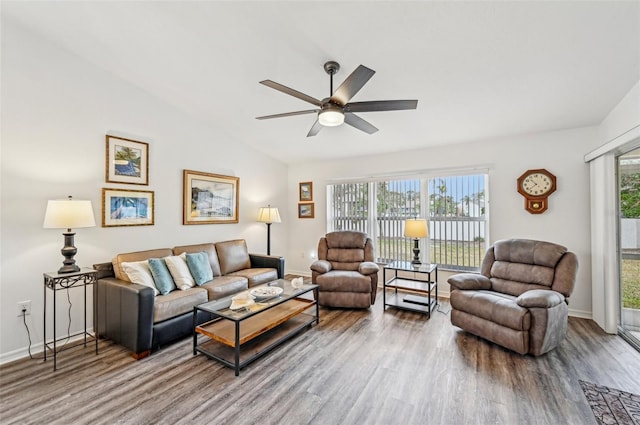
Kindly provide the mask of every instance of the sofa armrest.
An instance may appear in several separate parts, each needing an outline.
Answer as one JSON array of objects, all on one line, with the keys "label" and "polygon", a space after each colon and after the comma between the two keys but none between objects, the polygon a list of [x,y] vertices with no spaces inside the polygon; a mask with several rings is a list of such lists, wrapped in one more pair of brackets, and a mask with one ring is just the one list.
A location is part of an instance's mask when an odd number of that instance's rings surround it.
[{"label": "sofa armrest", "polygon": [[285,262],[284,257],[278,256],[265,255],[257,254],[249,254],[251,266],[253,268],[273,268],[277,270],[277,274],[279,279],[284,278],[285,266]]},{"label": "sofa armrest", "polygon": [[325,260],[315,260],[310,267],[312,271],[322,274],[326,273],[332,270],[332,268],[331,263]]},{"label": "sofa armrest", "polygon": [[98,279],[97,284],[97,289],[94,301],[97,309],[97,325],[99,335],[106,337],[124,346],[133,352],[134,357],[143,356],[152,349],[153,321],[155,294],[152,288],[119,280],[114,277]]},{"label": "sofa armrest", "polygon": [[447,281],[452,287],[452,289],[467,290],[486,290],[491,289],[492,285],[491,280],[485,276],[481,274],[469,273],[461,273],[450,277]]},{"label": "sofa armrest", "polygon": [[517,304],[522,307],[529,308],[550,308],[560,304],[565,301],[565,297],[558,292],[551,290],[545,290],[538,289],[534,290],[530,290],[523,293],[516,299]]},{"label": "sofa armrest", "polygon": [[358,269],[359,273],[363,274],[364,275],[369,275],[380,272],[379,271],[379,267],[376,263],[372,262],[362,262],[361,264],[360,262]]}]

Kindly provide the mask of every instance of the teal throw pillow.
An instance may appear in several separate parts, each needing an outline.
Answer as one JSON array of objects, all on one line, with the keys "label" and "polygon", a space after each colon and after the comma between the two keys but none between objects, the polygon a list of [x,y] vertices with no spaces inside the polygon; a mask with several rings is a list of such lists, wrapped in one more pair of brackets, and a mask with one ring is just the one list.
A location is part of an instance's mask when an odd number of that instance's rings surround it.
[{"label": "teal throw pillow", "polygon": [[173,290],[177,288],[174,281],[164,260],[162,259],[152,259],[154,258],[148,260],[150,270],[154,280],[155,285],[159,292],[163,295],[167,295]]},{"label": "teal throw pillow", "polygon": [[186,261],[189,269],[197,285],[201,285],[212,280],[213,278],[213,274],[209,260],[207,252],[200,252],[198,253],[186,253]]}]

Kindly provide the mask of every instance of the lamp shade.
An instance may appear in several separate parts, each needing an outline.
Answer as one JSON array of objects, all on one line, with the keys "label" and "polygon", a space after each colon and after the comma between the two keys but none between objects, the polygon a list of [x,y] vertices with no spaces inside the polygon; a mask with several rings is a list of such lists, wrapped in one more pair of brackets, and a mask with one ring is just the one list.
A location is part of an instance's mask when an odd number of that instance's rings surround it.
[{"label": "lamp shade", "polygon": [[91,201],[87,200],[75,200],[70,198],[63,200],[49,200],[47,206],[44,219],[43,228],[68,228],[66,229],[91,227],[95,226],[95,221]]},{"label": "lamp shade", "polygon": [[257,221],[267,223],[280,223],[281,219],[279,213],[278,208],[274,207],[266,206],[268,207],[261,207],[259,210],[258,217]]},{"label": "lamp shade", "polygon": [[405,227],[404,236],[414,238],[424,238],[428,236],[427,223],[425,219],[419,219],[409,219],[405,220]]}]

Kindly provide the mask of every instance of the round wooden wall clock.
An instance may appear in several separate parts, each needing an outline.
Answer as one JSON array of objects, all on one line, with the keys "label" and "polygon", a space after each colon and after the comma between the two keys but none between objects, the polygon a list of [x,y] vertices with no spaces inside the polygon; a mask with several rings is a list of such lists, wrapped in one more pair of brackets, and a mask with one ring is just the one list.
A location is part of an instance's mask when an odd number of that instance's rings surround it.
[{"label": "round wooden wall clock", "polygon": [[548,198],[556,189],[556,176],[545,169],[530,169],[523,173],[517,180],[517,190],[525,199],[525,209],[532,214],[540,214],[547,210],[548,206]]}]

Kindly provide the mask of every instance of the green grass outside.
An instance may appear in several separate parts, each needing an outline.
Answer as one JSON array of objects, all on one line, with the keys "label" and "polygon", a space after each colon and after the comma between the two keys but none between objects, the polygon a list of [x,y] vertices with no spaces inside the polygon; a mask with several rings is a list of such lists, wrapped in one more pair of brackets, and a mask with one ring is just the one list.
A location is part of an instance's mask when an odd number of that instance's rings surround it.
[{"label": "green grass outside", "polygon": [[622,293],[623,308],[640,309],[640,260],[628,259],[623,259],[621,267]]},{"label": "green grass outside", "polygon": [[[431,257],[429,262],[440,264],[445,264],[444,258],[453,259],[458,258],[461,260],[458,264],[468,267],[472,267],[479,268],[486,249],[484,242],[478,243],[461,242],[457,244],[452,244],[448,247],[436,240],[432,240],[430,250]],[[640,309],[640,260],[627,259],[623,259],[621,268],[622,290],[622,300],[624,308]],[[378,240],[377,253],[389,252],[389,248],[392,246],[400,252],[404,252],[403,258],[393,258],[398,260],[411,261],[413,258],[413,242],[404,238],[387,238]]]}]

